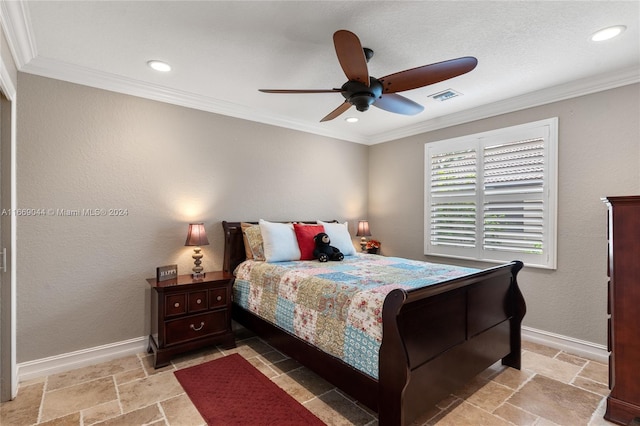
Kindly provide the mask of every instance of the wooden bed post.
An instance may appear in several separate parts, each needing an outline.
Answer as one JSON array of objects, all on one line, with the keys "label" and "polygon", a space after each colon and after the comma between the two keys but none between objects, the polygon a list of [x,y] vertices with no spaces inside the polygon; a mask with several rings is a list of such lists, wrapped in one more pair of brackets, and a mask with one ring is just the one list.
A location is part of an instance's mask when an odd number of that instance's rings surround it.
[{"label": "wooden bed post", "polygon": [[235,269],[241,262],[245,260],[245,253],[241,226],[241,222],[231,222],[223,221],[222,224],[224,232],[225,242],[225,248],[223,258],[223,270],[229,273],[233,273]]},{"label": "wooden bed post", "polygon": [[409,377],[409,360],[401,336],[397,320],[400,310],[406,299],[406,291],[397,289],[389,293],[385,300],[383,308],[383,334],[384,338],[379,351],[379,376],[378,381],[385,384],[378,387],[378,425],[403,425],[405,420],[403,407],[404,393]]}]

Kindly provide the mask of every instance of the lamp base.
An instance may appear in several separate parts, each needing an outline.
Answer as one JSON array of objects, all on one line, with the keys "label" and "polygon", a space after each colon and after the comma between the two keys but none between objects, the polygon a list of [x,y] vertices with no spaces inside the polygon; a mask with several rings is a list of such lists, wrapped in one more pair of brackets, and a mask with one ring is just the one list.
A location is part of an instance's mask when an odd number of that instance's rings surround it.
[{"label": "lamp base", "polygon": [[201,265],[201,260],[203,256],[202,252],[200,247],[194,247],[194,254],[191,256],[194,260],[194,266],[192,269],[193,273],[191,275],[193,280],[197,280],[202,279],[206,276],[203,272],[202,274],[203,268]]},{"label": "lamp base", "polygon": [[205,278],[206,277],[206,273],[200,272],[196,273],[192,273],[191,276],[193,280],[201,280]]}]

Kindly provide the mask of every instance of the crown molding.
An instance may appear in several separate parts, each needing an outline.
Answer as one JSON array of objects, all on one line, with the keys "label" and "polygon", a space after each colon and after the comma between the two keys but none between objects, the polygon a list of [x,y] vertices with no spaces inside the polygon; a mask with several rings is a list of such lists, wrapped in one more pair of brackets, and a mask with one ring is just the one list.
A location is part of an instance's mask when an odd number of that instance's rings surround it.
[{"label": "crown molding", "polygon": [[103,89],[219,114],[319,135],[363,144],[368,142],[367,138],[358,134],[334,131],[318,125],[314,125],[270,114],[266,114],[234,103],[142,82],[93,69],[86,68],[38,56],[29,13],[24,0],[0,1],[0,22],[5,30],[7,41],[19,71]]},{"label": "crown molding", "polygon": [[631,67],[617,72],[573,81],[566,84],[551,87],[456,113],[421,122],[415,125],[392,131],[379,134],[369,140],[370,145],[377,144],[453,126],[508,113],[603,91],[640,82],[640,70],[636,67]]},{"label": "crown molding", "polygon": [[400,129],[371,136],[333,131],[324,127],[284,118],[280,116],[262,113],[250,108],[230,102],[152,84],[100,71],[41,57],[36,57],[22,67],[21,71],[60,80],[186,107],[323,136],[368,145],[382,143],[465,123],[598,92],[640,82],[640,70],[633,67],[614,73],[578,80],[565,84],[544,89],[452,114],[428,120]]},{"label": "crown molding", "polygon": [[24,2],[20,1],[4,1],[0,2],[0,22],[5,30],[5,35],[18,70],[37,56],[37,50],[31,26],[31,22],[28,10]]},{"label": "crown molding", "polygon": [[143,82],[93,69],[78,66],[38,56],[27,7],[23,1],[0,1],[0,21],[5,29],[5,34],[19,71],[70,82],[219,114],[332,138],[368,145],[373,145],[516,111],[640,82],[640,70],[636,67],[574,81],[459,112],[427,120],[404,128],[369,136],[350,132],[332,130],[325,127],[262,112],[230,102]]},{"label": "crown molding", "polygon": [[640,82],[640,70],[633,67],[616,72],[583,79],[529,93],[445,116],[438,117],[396,130],[371,136],[333,131],[324,127],[284,118],[276,115],[266,114],[238,104],[144,82],[92,69],[86,68],[41,57],[36,57],[22,67],[21,71],[60,80],[191,108],[247,120],[342,140],[368,145],[373,145],[512,112],[573,98]]},{"label": "crown molding", "polygon": [[20,71],[41,76],[116,92],[186,107],[252,121],[348,141],[364,144],[368,142],[367,138],[357,134],[333,131],[327,128],[260,112],[248,107],[226,101],[184,91],[169,88],[97,70],[62,62],[39,56],[24,65]]}]

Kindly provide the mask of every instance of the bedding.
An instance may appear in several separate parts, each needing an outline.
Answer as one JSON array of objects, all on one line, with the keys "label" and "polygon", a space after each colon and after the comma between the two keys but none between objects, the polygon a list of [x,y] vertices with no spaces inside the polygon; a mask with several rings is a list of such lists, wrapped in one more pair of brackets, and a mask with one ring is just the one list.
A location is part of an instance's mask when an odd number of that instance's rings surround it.
[{"label": "bedding", "polygon": [[300,260],[314,260],[315,240],[315,236],[319,233],[325,232],[324,225],[315,225],[294,223],[293,225],[301,255],[300,256]]},{"label": "bedding", "polygon": [[299,260],[301,256],[294,228],[292,223],[283,223],[271,222],[260,219],[259,225],[263,241],[264,253],[266,262],[278,262],[295,260]]},{"label": "bedding", "polygon": [[318,220],[316,224],[324,226],[325,232],[328,235],[331,241],[331,245],[334,246],[340,250],[344,256],[351,256],[356,254],[355,248],[348,230],[348,223],[326,222]]},{"label": "bedding", "polygon": [[398,288],[407,290],[429,286],[450,279],[476,273],[476,269],[359,253],[355,253],[340,262],[295,261],[272,263],[248,259],[235,269],[234,303],[334,356],[373,378],[378,379],[378,354],[382,338],[382,307],[387,294]]},{"label": "bedding", "polygon": [[260,227],[258,224],[254,224],[242,222],[241,225],[246,259],[265,260],[262,236]]}]

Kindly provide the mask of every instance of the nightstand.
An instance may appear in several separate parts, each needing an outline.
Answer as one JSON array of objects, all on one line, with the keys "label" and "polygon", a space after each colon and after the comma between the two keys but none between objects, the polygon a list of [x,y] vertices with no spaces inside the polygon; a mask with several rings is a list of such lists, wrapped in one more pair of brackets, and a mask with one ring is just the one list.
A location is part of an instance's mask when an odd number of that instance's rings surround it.
[{"label": "nightstand", "polygon": [[212,345],[220,345],[226,348],[235,347],[235,341],[231,326],[231,294],[234,276],[221,271],[207,272],[203,279],[195,280],[190,275],[181,275],[172,280],[159,282],[154,278],[146,279],[151,287],[151,322],[148,351],[154,354],[154,367],[158,368],[169,364],[173,355]]}]

